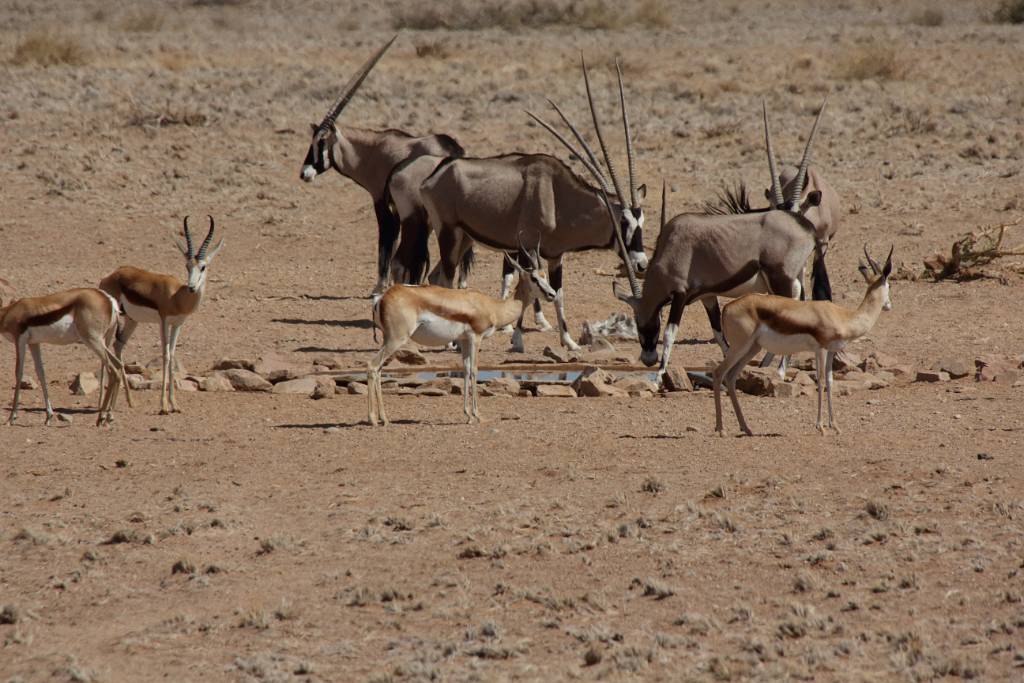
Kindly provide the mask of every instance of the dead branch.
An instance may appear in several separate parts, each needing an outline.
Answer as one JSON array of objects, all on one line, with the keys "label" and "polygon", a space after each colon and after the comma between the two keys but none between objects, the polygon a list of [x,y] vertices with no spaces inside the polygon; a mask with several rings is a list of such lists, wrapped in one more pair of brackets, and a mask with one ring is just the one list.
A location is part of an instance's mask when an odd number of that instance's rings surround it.
[{"label": "dead branch", "polygon": [[947,279],[962,281],[994,276],[981,269],[997,259],[1016,256],[1024,256],[1024,248],[1004,249],[1003,244],[1007,229],[1017,225],[1024,221],[1024,216],[1012,222],[973,231],[956,240],[951,247],[949,256],[939,253],[934,254],[924,260],[925,275],[936,281]]}]

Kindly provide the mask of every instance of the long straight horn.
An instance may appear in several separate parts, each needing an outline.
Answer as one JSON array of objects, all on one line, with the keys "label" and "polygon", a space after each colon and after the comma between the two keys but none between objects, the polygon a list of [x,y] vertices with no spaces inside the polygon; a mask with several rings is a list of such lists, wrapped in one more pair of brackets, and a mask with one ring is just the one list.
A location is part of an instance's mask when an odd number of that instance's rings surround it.
[{"label": "long straight horn", "polygon": [[667,198],[667,187],[666,182],[663,178],[662,198],[661,202],[660,225],[661,230],[663,231],[667,222],[667,206],[666,202]]},{"label": "long straight horn", "polygon": [[589,106],[591,112],[596,134],[617,196],[620,203],[624,208],[627,204],[625,198],[606,144],[602,134],[600,123],[592,95],[585,59],[581,52],[581,63]]},{"label": "long straight horn", "polygon": [[584,150],[590,162],[597,171],[600,176],[604,179],[600,164],[593,150],[574,124],[568,118],[559,106],[552,99],[547,99],[549,103],[572,133],[581,146]]},{"label": "long straight horn", "polygon": [[197,260],[201,260],[205,257],[207,249],[213,238],[215,227],[213,217],[208,215],[210,225],[208,233],[201,246],[197,255]]},{"label": "long straight horn", "polygon": [[635,209],[639,208],[636,193],[635,168],[635,162],[633,149],[631,139],[631,133],[624,93],[622,73],[620,62],[616,59],[616,68],[624,130],[628,167],[628,176],[631,204],[631,208]]},{"label": "long straight horn", "polygon": [[766,147],[771,177],[771,191],[773,203],[772,209],[778,209],[784,204],[784,200],[775,157],[769,125],[766,102],[762,100]]},{"label": "long straight horn", "polygon": [[565,137],[545,121],[530,111],[524,110],[530,117],[560,141],[573,156],[577,157],[587,170],[593,175],[597,177],[601,177],[598,169],[594,166],[581,154],[577,150]]},{"label": "long straight horn", "polygon": [[188,224],[189,216],[184,216],[184,225],[183,230],[186,242],[187,252],[186,256],[190,259],[192,258],[194,254],[192,236]]},{"label": "long straight horn", "polygon": [[341,94],[331,106],[320,125],[321,130],[333,126],[341,112],[355,94],[363,81],[388,49],[398,37],[397,33],[372,55],[349,81],[344,88]]},{"label": "long straight horn", "polygon": [[792,187],[790,202],[799,204],[805,184],[807,172],[810,163],[812,144],[821,118],[828,100],[827,94],[819,110],[810,133],[807,140],[796,178]]}]

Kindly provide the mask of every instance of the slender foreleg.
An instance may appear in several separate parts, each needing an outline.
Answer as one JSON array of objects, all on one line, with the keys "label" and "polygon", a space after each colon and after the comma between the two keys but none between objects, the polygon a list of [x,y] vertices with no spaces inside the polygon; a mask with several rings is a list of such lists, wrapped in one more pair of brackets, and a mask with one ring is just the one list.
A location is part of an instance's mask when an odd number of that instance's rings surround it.
[{"label": "slender foreleg", "polygon": [[46,415],[46,419],[44,424],[48,426],[54,416],[54,412],[48,394],[48,390],[43,363],[40,344],[31,344],[29,347],[34,363],[37,378],[41,386],[44,400]]},{"label": "slender foreleg", "polygon": [[824,428],[822,420],[823,396],[827,381],[827,373],[826,352],[824,348],[818,347],[815,352],[816,363],[817,396],[818,394],[816,429],[822,434],[824,434]]},{"label": "slender foreleg", "polygon": [[665,372],[667,371],[671,354],[680,323],[685,307],[685,300],[683,296],[679,294],[673,294],[672,301],[667,324],[664,331],[663,340],[662,361],[658,371],[657,380],[659,383],[663,380]]},{"label": "slender foreleg", "polygon": [[385,411],[381,383],[381,369],[390,357],[408,341],[408,336],[401,337],[390,334],[385,329],[383,345],[374,358],[367,362],[368,423],[372,426],[377,426],[378,420],[386,426],[389,422]]},{"label": "slender foreleg", "polygon": [[464,380],[463,396],[464,400],[464,413],[467,418],[467,423],[472,424],[474,421],[474,416],[471,408],[474,379],[473,374],[473,364],[476,351],[476,337],[472,332],[462,337],[460,344],[463,362]]},{"label": "slender foreleg", "polygon": [[728,346],[722,333],[721,314],[721,308],[717,297],[707,297],[701,300],[706,311],[713,334],[714,340],[720,347],[724,355],[728,351]]},{"label": "slender foreleg", "polygon": [[755,355],[761,351],[761,347],[752,339],[750,342],[751,345],[747,352],[741,355],[737,361],[732,367],[726,377],[726,382],[730,398],[741,429],[748,436],[753,436],[753,432],[749,427],[741,410],[736,389],[736,383],[739,373],[745,368],[747,364]]},{"label": "slender foreleg", "polygon": [[160,414],[164,415],[168,414],[167,395],[167,383],[170,373],[169,366],[170,360],[169,337],[169,325],[166,320],[160,320],[160,338],[162,354],[162,372],[161,385],[160,408]]},{"label": "slender foreleg", "polygon": [[834,351],[828,351],[826,358],[826,388],[829,422],[829,427],[839,434],[840,430],[835,423],[833,415],[832,399],[833,377],[833,364],[836,354]]},{"label": "slender foreleg", "polygon": [[572,338],[569,331],[564,308],[563,270],[562,257],[554,259],[548,259],[548,269],[550,277],[549,283],[556,293],[555,304],[557,323],[560,335],[561,344],[570,350],[576,351],[581,348]]},{"label": "slender foreleg", "polygon": [[21,384],[23,376],[27,342],[24,333],[15,341],[16,356],[15,371],[15,386],[13,402],[7,423],[11,425],[15,424],[20,398]]},{"label": "slender foreleg", "polygon": [[171,326],[169,343],[170,351],[170,360],[169,364],[170,370],[170,380],[168,385],[169,399],[172,414],[181,412],[176,403],[175,390],[175,369],[177,364],[176,355],[176,350],[178,339],[181,329],[181,325]]}]

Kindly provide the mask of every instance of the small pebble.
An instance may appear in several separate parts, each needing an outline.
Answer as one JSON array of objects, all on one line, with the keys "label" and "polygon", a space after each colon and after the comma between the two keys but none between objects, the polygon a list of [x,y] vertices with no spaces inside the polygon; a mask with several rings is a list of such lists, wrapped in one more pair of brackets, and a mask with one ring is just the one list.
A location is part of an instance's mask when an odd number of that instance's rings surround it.
[{"label": "small pebble", "polygon": [[976,455],[978,460],[991,460],[995,457],[990,454],[991,453],[984,452],[980,452]]}]

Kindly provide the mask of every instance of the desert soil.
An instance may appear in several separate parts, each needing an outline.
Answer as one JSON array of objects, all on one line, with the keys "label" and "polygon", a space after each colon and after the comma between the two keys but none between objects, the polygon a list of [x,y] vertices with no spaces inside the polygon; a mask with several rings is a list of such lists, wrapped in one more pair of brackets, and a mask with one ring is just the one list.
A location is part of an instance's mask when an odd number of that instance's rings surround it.
[{"label": "desert soil", "polygon": [[[929,680],[952,676],[998,681],[1024,677],[1024,490],[1021,386],[996,382],[906,383],[836,399],[841,435],[818,436],[813,427],[815,398],[740,397],[758,437],[717,438],[710,391],[630,399],[482,398],[483,425],[462,425],[461,397],[387,396],[392,426],[369,428],[364,396],[342,394],[326,400],[267,394],[181,393],[182,415],[159,416],[157,391],[139,391],[109,431],[91,426],[95,396],[71,396],[70,377],[96,364],[83,347],[44,349],[54,403],[73,417],[71,426],[42,428],[41,391],[27,391],[19,426],[0,428],[0,607],[0,681],[280,680]],[[334,172],[307,186],[298,179],[310,128],[364,57],[391,34],[400,3],[271,2],[127,3],[41,1],[0,5],[1,273],[22,296],[93,284],[120,263],[184,275],[170,238],[185,214],[214,214],[228,245],[214,263],[206,300],[183,332],[178,355],[190,371],[203,375],[219,358],[278,354],[299,363],[326,356],[357,368],[373,354],[367,296],[374,283],[376,227],[367,194]],[[828,261],[838,302],[853,306],[864,291],[855,266],[865,241],[879,254],[891,245],[907,273],[968,230],[1017,220],[1024,209],[1024,68],[1021,27],[991,23],[989,1],[946,6],[937,27],[917,19],[930,3],[784,1],[768,4],[664,3],[669,27],[406,30],[342,117],[347,124],[451,133],[475,156],[520,150],[560,152],[521,110],[545,111],[548,95],[585,121],[578,51],[591,58],[607,126],[619,143],[610,59],[624,59],[641,179],[648,184],[647,251],[658,237],[657,188],[667,179],[671,212],[691,210],[740,177],[760,191],[766,177],[758,110],[767,99],[781,156],[795,159],[823,94],[832,92],[815,157],[843,199],[842,226]],[[922,370],[941,360],[1024,353],[1021,264],[1007,257],[986,268],[991,277],[961,283],[899,280],[892,286],[895,309],[852,349],[862,357],[879,350]],[[573,330],[623,309],[609,291],[615,256],[592,251],[566,259],[566,298]],[[687,311],[672,364],[699,366],[720,356],[700,306]],[[85,49],[80,65],[13,64],[17,44],[41,31]],[[499,257],[482,250],[471,285],[497,293]],[[156,329],[141,327],[126,354],[141,363],[158,356]],[[506,335],[484,342],[483,362],[508,359]],[[526,334],[529,358],[558,341],[552,332]],[[14,348],[4,343],[6,407]],[[860,72],[864,55],[884,62],[875,75]],[[430,361],[456,366],[456,355],[430,351]],[[1024,226],[1008,231],[1008,243],[1024,243]],[[618,343],[634,359],[636,343]]]}]

